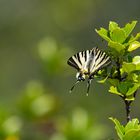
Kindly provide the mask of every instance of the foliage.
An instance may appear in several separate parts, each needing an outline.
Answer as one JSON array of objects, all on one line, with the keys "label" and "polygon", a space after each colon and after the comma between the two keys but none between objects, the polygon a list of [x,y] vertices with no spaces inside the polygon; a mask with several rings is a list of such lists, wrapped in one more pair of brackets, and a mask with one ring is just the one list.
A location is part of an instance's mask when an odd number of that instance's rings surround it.
[{"label": "foliage", "polygon": [[106,81],[111,84],[109,91],[111,93],[116,94],[123,97],[126,100],[134,100],[134,93],[139,89],[140,85],[140,77],[139,73],[140,69],[140,56],[138,56],[132,57],[132,56],[131,52],[139,48],[140,46],[140,42],[138,42],[138,38],[140,37],[140,32],[139,34],[138,32],[136,36],[131,35],[131,33],[135,26],[137,22],[135,21],[134,21],[131,23],[126,24],[125,27],[121,28],[120,28],[116,22],[112,22],[112,20],[109,24],[109,30],[102,28],[100,30],[96,30],[97,33],[108,42],[108,46],[110,50],[110,53],[114,62],[111,63],[114,63],[111,69],[111,73],[109,77]]},{"label": "foliage", "polygon": [[131,23],[126,24],[125,27],[121,28],[120,28],[116,22],[112,22],[112,20],[109,24],[109,30],[107,30],[104,28],[100,28],[100,30],[96,30],[97,33],[104,39],[108,42],[108,46],[116,51],[120,54],[122,55],[127,51],[131,52],[132,51],[136,50],[139,46],[140,48],[140,43],[136,40],[140,37],[140,33],[136,33],[138,34],[135,36],[130,35],[134,28],[137,22],[138,21],[134,21]]},{"label": "foliage", "polygon": [[140,127],[139,120],[137,119],[133,119],[126,124],[125,126],[121,125],[119,121],[117,119],[111,118],[110,118],[115,124],[115,128],[117,132],[118,136],[120,139],[121,140],[139,140],[140,138]]},{"label": "foliage", "polygon": [[127,119],[127,124],[123,127],[117,119],[109,118],[115,123],[115,127],[118,135],[121,140],[136,140],[140,139],[140,127],[138,119],[132,119],[131,121],[130,110],[131,104],[134,99],[135,101],[136,95],[140,87],[140,57],[139,55],[132,57],[132,52],[136,50],[140,47],[140,43],[138,40],[140,37],[140,33],[138,33],[134,36],[131,34],[137,22],[138,21],[132,21],[131,23],[127,23],[124,27],[121,28],[116,22],[110,21],[108,30],[104,28],[100,28],[98,31],[96,28],[96,31],[101,37],[107,41],[109,49],[109,53],[112,59],[112,64],[110,68],[112,70],[108,71],[110,72],[106,71],[106,74],[103,75],[101,71],[97,76],[104,78],[105,75],[105,79],[101,80],[101,83],[107,83],[110,85],[109,92],[117,95],[121,97],[123,100],[125,104],[126,113]]}]

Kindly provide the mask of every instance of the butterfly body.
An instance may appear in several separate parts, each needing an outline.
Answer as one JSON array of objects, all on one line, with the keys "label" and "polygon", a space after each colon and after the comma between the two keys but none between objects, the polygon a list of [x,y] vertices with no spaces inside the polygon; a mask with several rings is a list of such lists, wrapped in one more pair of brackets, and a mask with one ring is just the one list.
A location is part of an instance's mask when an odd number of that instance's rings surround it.
[{"label": "butterfly body", "polygon": [[94,76],[96,73],[97,72],[101,69],[107,66],[111,63],[110,57],[104,52],[102,51],[97,48],[92,48],[94,49],[83,51],[82,51],[76,54],[69,58],[67,62],[68,64],[76,69],[77,69],[78,73],[77,71],[76,78],[77,80],[75,84],[72,88],[71,91],[72,91],[74,87],[77,83],[81,81],[85,81],[86,77],[88,79],[87,94],[89,91],[89,86],[90,88],[91,81],[94,77]]}]

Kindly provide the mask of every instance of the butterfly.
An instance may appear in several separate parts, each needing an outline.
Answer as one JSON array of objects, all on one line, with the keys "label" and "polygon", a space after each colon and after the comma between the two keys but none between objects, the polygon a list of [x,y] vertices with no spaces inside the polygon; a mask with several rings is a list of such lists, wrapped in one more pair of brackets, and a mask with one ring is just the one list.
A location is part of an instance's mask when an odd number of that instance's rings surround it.
[{"label": "butterfly", "polygon": [[86,95],[88,96],[89,91],[92,79],[94,78],[94,76],[98,71],[107,66],[111,63],[111,60],[109,56],[104,52],[100,50],[96,47],[90,50],[82,51],[70,57],[67,62],[68,64],[76,69],[77,69],[76,79],[77,79],[75,83],[70,90],[71,93],[77,83],[82,82],[80,81],[85,81],[86,77],[88,79],[87,86],[87,93]]}]

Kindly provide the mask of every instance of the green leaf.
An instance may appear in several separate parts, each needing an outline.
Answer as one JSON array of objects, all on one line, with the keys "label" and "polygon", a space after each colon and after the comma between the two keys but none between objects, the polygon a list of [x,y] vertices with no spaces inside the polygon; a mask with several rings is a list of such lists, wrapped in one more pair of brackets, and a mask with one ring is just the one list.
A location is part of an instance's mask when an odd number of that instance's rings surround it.
[{"label": "green leaf", "polygon": [[122,66],[123,71],[129,73],[129,74],[134,71],[136,70],[140,70],[140,56],[135,56],[132,61],[131,63],[124,62]]},{"label": "green leaf", "polygon": [[127,91],[128,93],[129,88],[133,86],[131,82],[120,82],[117,87],[117,90],[118,92],[126,95]]},{"label": "green leaf", "polygon": [[113,31],[114,29],[118,28],[118,24],[116,22],[110,21],[109,24],[109,31]]},{"label": "green leaf", "polygon": [[138,81],[138,75],[134,73],[130,73],[127,78],[129,80],[133,81],[137,83]]},{"label": "green leaf", "polygon": [[124,96],[124,95],[118,92],[116,87],[112,86],[110,86],[109,92],[115,94],[122,96]]},{"label": "green leaf", "polygon": [[98,81],[98,83],[105,83],[108,78],[108,76],[107,76],[103,79]]},{"label": "green leaf", "polygon": [[127,60],[128,62],[132,62],[132,57],[129,53],[127,56]]},{"label": "green leaf", "polygon": [[132,23],[130,23],[126,24],[124,28],[123,29],[125,32],[126,37],[128,37],[133,30],[136,25],[137,21],[132,21]]},{"label": "green leaf", "polygon": [[125,46],[119,43],[113,41],[109,41],[108,46],[114,49],[118,52],[120,52],[125,49]]},{"label": "green leaf", "polygon": [[[131,38],[130,39],[129,42],[128,42],[127,45],[128,45],[133,42],[137,40],[140,38],[140,33],[137,33],[135,37],[131,36]],[[129,44],[128,43],[129,43]]]},{"label": "green leaf", "polygon": [[131,72],[136,70],[136,65],[132,63],[129,63],[123,62],[122,68],[124,72],[131,73]]},{"label": "green leaf", "polygon": [[118,120],[111,117],[109,119],[113,121],[115,124],[115,128],[120,139],[123,140],[123,136],[125,131],[124,132],[124,127],[122,126]]},{"label": "green leaf", "polygon": [[119,84],[119,80],[117,79],[113,79],[109,78],[108,81],[111,85],[116,86]]},{"label": "green leaf", "polygon": [[140,42],[136,41],[133,42],[129,45],[128,50],[130,52],[135,50],[140,47]]},{"label": "green leaf", "polygon": [[124,29],[117,28],[115,29],[114,30],[110,32],[110,37],[113,41],[118,43],[122,43],[126,40],[126,36],[124,31],[122,30]]},{"label": "green leaf", "polygon": [[136,56],[133,58],[133,62],[136,66],[136,70],[140,70],[140,56]]},{"label": "green leaf", "polygon": [[111,117],[111,118],[108,119],[112,120],[115,124],[115,128],[120,139],[121,140],[140,140],[140,127],[138,119],[132,119],[132,121],[129,121],[124,128],[123,124],[122,126],[118,120]]},{"label": "green leaf", "polygon": [[140,84],[140,75],[138,75],[137,79]]},{"label": "green leaf", "polygon": [[125,100],[130,101],[136,100],[135,99],[133,95],[129,95],[131,96],[127,96],[125,99]]},{"label": "green leaf", "polygon": [[126,94],[126,96],[130,96],[130,95],[134,94],[135,91],[139,88],[140,84],[134,84],[134,86],[130,88],[129,89]]},{"label": "green leaf", "polygon": [[133,120],[129,121],[125,127],[125,131],[126,133],[131,129],[139,129],[140,128],[139,121],[138,119],[131,119]]},{"label": "green leaf", "polygon": [[96,32],[104,39],[109,42],[111,40],[108,36],[108,31],[104,28],[100,28],[100,30],[95,29]]},{"label": "green leaf", "polygon": [[133,63],[137,65],[138,64],[140,64],[140,56],[135,56],[133,59]]},{"label": "green leaf", "polygon": [[124,140],[140,140],[140,129],[134,129],[130,131],[126,133],[126,134],[123,139]]},{"label": "green leaf", "polygon": [[137,64],[136,66],[136,70],[140,70],[140,64]]},{"label": "green leaf", "polygon": [[134,82],[138,82],[138,75],[134,73],[133,72],[132,79]]}]

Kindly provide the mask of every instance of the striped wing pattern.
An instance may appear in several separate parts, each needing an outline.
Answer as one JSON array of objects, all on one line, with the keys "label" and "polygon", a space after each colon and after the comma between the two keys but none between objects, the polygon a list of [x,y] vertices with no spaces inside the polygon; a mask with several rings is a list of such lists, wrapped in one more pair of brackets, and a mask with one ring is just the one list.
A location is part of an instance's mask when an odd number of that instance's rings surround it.
[{"label": "striped wing pattern", "polygon": [[110,62],[110,58],[107,54],[106,56],[106,53],[101,51],[97,48],[93,48],[92,50],[88,50],[80,52],[76,54],[69,58],[67,63],[71,66],[75,68],[79,71],[79,70],[84,71],[86,71],[91,75],[95,72],[104,67],[108,65],[111,61]]},{"label": "striped wing pattern", "polygon": [[104,52],[103,52],[97,48],[93,48],[92,50],[92,54],[91,56],[90,54],[91,58],[89,69],[89,73],[92,74],[97,71],[110,64],[111,62],[110,57]]},{"label": "striped wing pattern", "polygon": [[87,51],[83,51],[76,54],[69,58],[67,62],[69,65],[75,68],[79,71],[80,70],[84,70],[88,71],[88,70],[90,59],[88,59],[92,57],[90,56],[92,52],[92,50],[85,50]]}]

